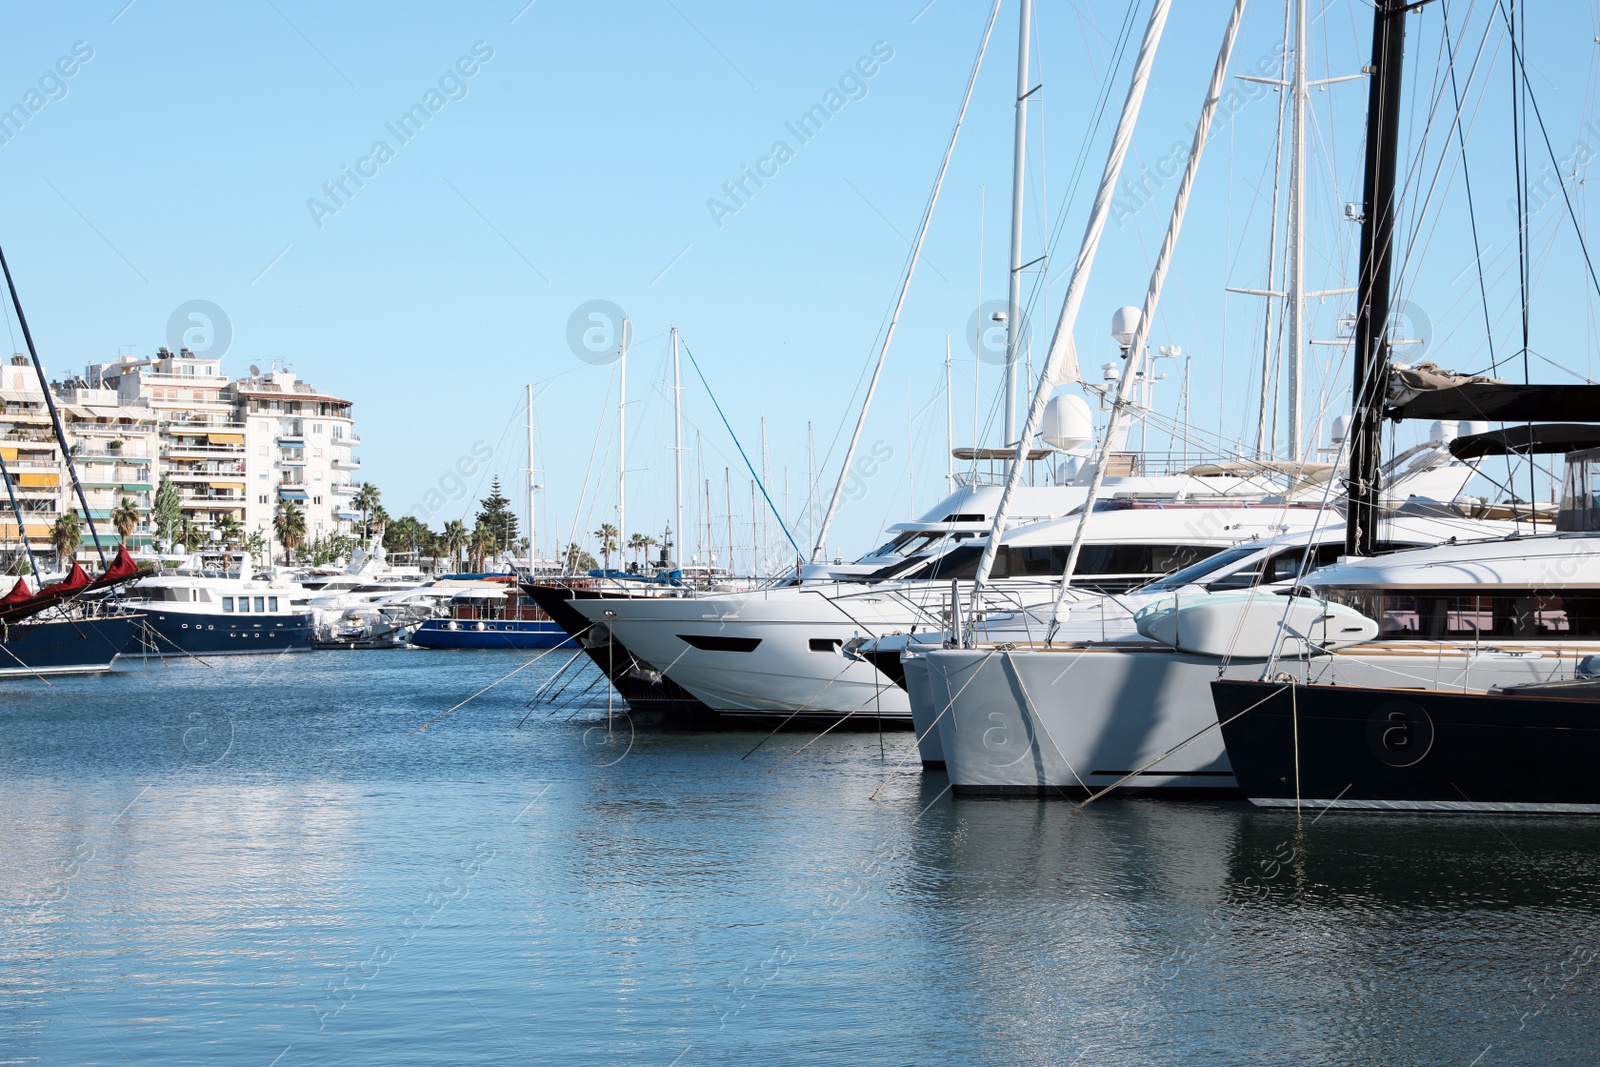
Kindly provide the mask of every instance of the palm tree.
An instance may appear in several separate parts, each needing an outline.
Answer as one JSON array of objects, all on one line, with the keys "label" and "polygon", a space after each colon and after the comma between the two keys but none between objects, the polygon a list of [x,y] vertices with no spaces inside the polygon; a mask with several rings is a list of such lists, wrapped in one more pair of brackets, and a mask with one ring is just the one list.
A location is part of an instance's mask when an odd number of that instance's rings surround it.
[{"label": "palm tree", "polygon": [[496,544],[495,531],[486,523],[479,523],[473,530],[468,545],[471,570],[475,573],[482,572],[486,556],[493,550]]},{"label": "palm tree", "polygon": [[463,522],[459,520],[451,520],[445,524],[440,539],[441,546],[449,557],[453,567],[460,562],[460,551],[467,543],[469,539],[468,532]]},{"label": "palm tree", "polygon": [[592,534],[599,539],[604,561],[604,569],[610,570],[610,554],[618,549],[618,532],[616,527],[606,522]]},{"label": "palm tree", "polygon": [[183,544],[189,553],[200,551],[201,544],[205,539],[203,534],[190,516],[186,514],[180,518],[177,533],[178,538]]},{"label": "palm tree", "polygon": [[353,500],[354,506],[362,512],[362,531],[364,540],[370,538],[370,521],[371,513],[379,507],[380,491],[373,483],[362,483]]},{"label": "palm tree", "polygon": [[51,534],[52,544],[57,554],[60,564],[64,567],[68,566],[68,560],[74,556],[82,542],[82,534],[79,519],[76,512],[70,511],[59,516],[52,528]]},{"label": "palm tree", "polygon": [[304,539],[307,529],[304,513],[294,501],[285,501],[273,521],[274,534],[286,550],[286,556],[292,559],[293,552]]},{"label": "palm tree", "polygon": [[236,544],[243,538],[243,529],[236,516],[231,513],[227,513],[224,518],[216,524],[216,529],[221,533],[223,544],[228,545]]},{"label": "palm tree", "polygon": [[123,497],[119,505],[110,513],[110,519],[124,544],[136,528],[138,524],[140,516],[137,506],[131,498]]},{"label": "palm tree", "polygon": [[634,561],[637,565],[639,561],[641,551],[647,547],[647,539],[645,535],[639,533],[635,533],[629,536],[626,547],[633,553]]},{"label": "palm tree", "polygon": [[642,539],[641,546],[644,553],[646,563],[648,563],[649,552],[651,548],[659,544],[658,540],[651,535],[644,535]]}]

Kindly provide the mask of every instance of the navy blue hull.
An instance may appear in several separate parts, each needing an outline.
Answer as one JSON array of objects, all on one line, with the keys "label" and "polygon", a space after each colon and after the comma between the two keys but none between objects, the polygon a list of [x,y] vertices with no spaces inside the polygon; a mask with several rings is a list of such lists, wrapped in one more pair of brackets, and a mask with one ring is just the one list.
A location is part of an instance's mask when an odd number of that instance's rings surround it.
[{"label": "navy blue hull", "polygon": [[11,627],[6,640],[0,642],[0,677],[24,677],[48,674],[92,673],[107,670],[128,645],[138,623],[137,617],[127,616],[78,621],[49,621],[25,623]]},{"label": "navy blue hull", "polygon": [[[559,624],[549,620],[482,621],[431,619],[422,623],[411,635],[411,643],[419,647],[443,649],[518,649],[529,650],[576,646]],[[450,629],[452,622],[458,628]]]},{"label": "navy blue hull", "polygon": [[236,654],[273,654],[287,652],[311,651],[314,628],[309,614],[293,615],[173,612],[146,609],[143,613],[143,625],[136,629],[126,655],[138,657],[164,657],[176,655],[214,656]]}]

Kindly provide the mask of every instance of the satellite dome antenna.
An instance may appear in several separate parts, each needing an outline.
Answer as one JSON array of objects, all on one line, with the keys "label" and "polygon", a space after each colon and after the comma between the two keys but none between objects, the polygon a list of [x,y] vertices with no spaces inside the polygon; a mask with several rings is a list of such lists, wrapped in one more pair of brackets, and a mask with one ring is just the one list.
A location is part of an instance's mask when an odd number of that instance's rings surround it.
[{"label": "satellite dome antenna", "polygon": [[260,375],[260,370],[258,366],[252,363],[249,367],[249,373],[252,378],[258,378]]}]

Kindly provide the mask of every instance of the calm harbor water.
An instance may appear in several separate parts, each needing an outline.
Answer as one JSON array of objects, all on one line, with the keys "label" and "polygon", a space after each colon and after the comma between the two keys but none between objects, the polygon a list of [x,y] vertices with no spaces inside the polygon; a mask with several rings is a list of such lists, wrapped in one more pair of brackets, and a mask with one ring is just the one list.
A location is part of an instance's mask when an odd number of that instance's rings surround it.
[{"label": "calm harbor water", "polygon": [[902,765],[910,735],[828,734],[778,766],[812,735],[781,734],[743,760],[762,733],[677,734],[606,723],[604,707],[528,715],[527,699],[564,653],[522,671],[420,734],[413,729],[525,662],[523,653],[334,653],[125,667],[107,677],[7,684],[0,692],[0,1063],[206,1064],[932,1064],[1594,1064],[1600,1041],[1600,822],[1570,819],[1293,817],[1234,803],[952,801],[943,778]]}]

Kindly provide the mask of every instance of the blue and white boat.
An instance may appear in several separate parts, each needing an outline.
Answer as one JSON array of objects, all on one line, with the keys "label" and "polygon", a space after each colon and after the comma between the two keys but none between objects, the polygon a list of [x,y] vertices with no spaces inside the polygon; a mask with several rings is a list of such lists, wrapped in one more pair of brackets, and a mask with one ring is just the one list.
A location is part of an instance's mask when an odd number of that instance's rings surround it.
[{"label": "blue and white boat", "polygon": [[304,589],[279,579],[270,582],[252,577],[248,554],[229,552],[192,558],[175,572],[148,577],[130,586],[120,597],[121,604],[144,615],[124,655],[155,658],[311,651],[314,625]]},{"label": "blue and white boat", "polygon": [[423,622],[411,633],[410,642],[419,647],[441,649],[518,649],[531,650],[561,647],[576,647],[563,628],[515,586],[514,576],[506,575],[497,580],[484,581],[458,592],[445,606],[443,615]]}]

